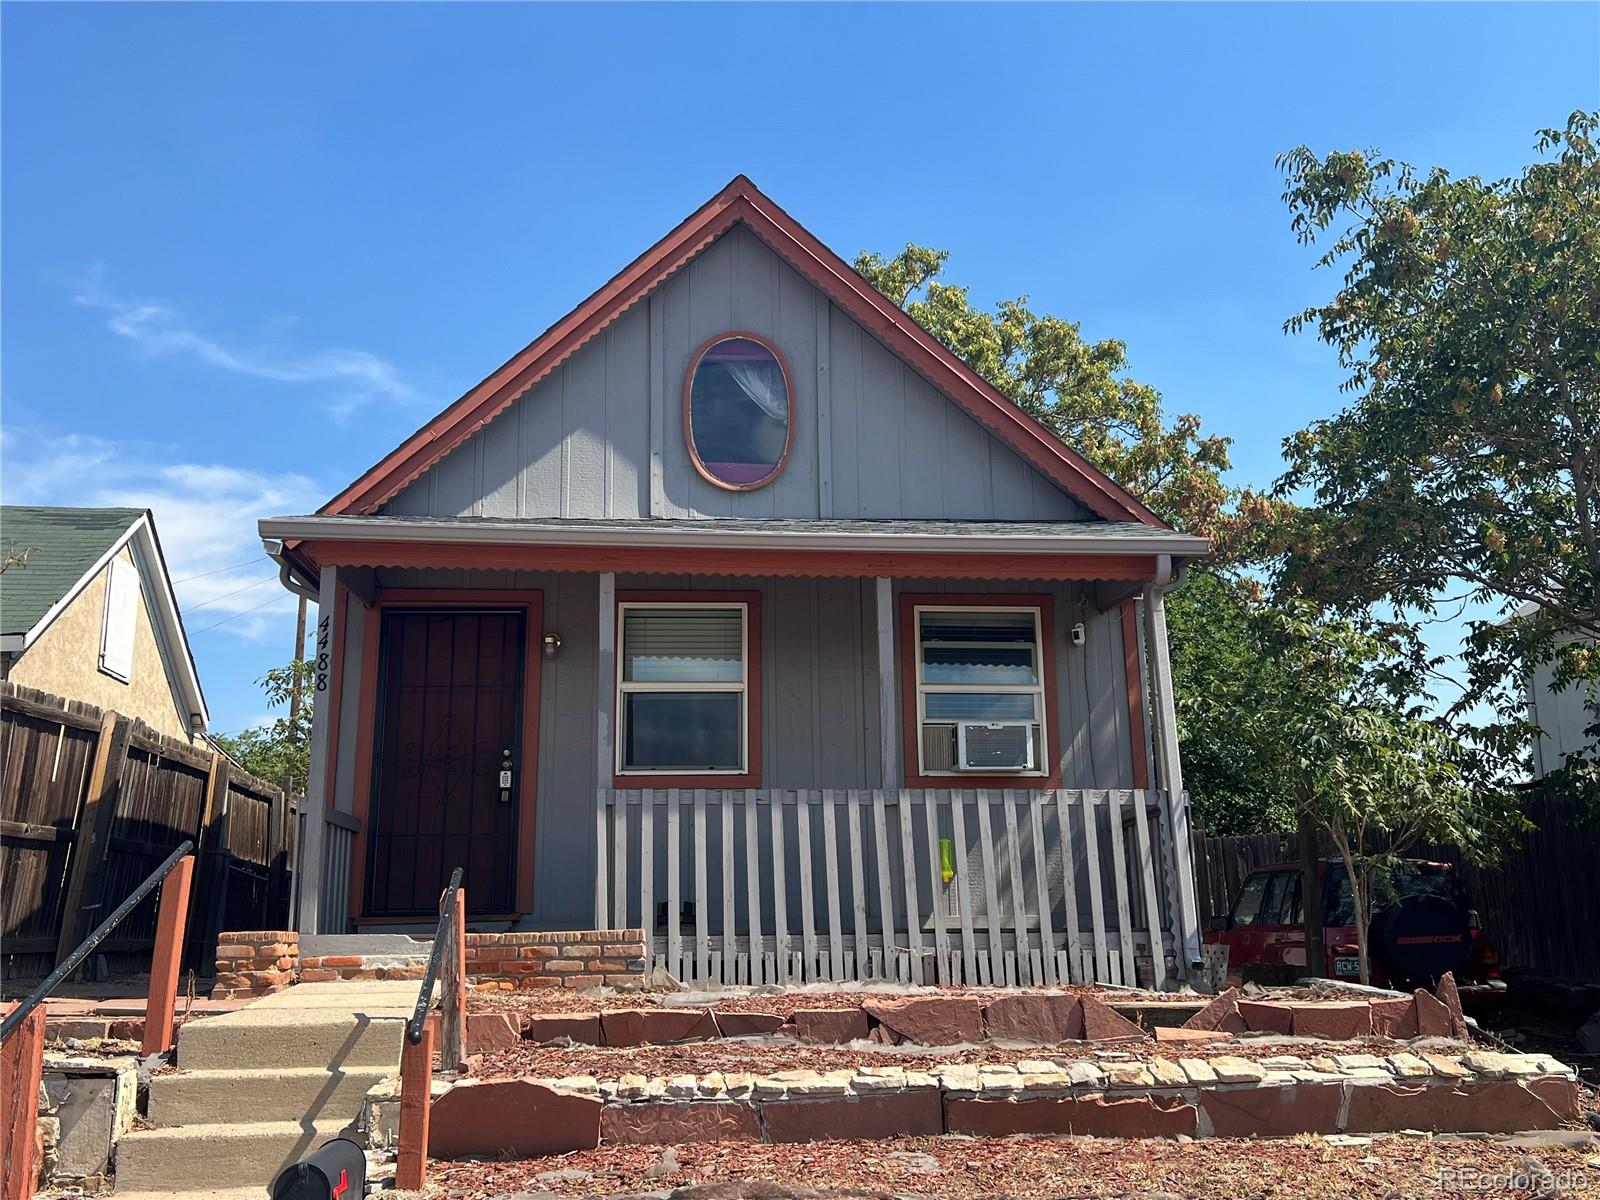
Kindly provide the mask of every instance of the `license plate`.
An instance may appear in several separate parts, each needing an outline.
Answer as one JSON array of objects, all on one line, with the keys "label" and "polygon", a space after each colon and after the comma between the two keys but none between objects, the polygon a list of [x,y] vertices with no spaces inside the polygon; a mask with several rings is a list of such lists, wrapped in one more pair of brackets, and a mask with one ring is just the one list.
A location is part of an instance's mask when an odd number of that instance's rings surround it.
[{"label": "license plate", "polygon": [[1336,956],[1334,960],[1335,976],[1359,976],[1360,970],[1358,956]]}]

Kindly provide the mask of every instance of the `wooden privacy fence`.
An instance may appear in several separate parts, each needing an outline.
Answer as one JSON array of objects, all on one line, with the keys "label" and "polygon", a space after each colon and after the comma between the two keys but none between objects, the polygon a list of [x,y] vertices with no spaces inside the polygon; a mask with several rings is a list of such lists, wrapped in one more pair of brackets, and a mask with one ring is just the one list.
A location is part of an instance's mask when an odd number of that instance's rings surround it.
[{"label": "wooden privacy fence", "polygon": [[651,940],[652,966],[691,986],[881,980],[919,983],[1048,985],[1091,982],[1161,986],[1176,977],[1186,934],[1195,933],[1187,855],[1175,857],[1171,809],[1166,792],[1123,790],[642,790],[601,790],[598,799],[596,918],[600,928],[644,927]]},{"label": "wooden privacy fence", "polygon": [[[281,790],[236,768],[225,756],[158,733],[125,715],[8,684],[0,684],[0,932],[9,977],[44,974],[65,956],[184,839],[195,840],[198,862],[189,913],[185,964],[210,974],[216,935],[224,928],[280,928],[287,916],[292,829],[287,821],[288,805]],[[117,967],[143,971],[155,940],[157,907],[153,898],[130,915],[101,949]]]},{"label": "wooden privacy fence", "polygon": [[[1499,951],[1502,968],[1521,969],[1560,979],[1600,983],[1600,824],[1600,817],[1584,821],[1576,807],[1556,796],[1531,796],[1523,809],[1534,827],[1514,837],[1497,863],[1485,866],[1467,865],[1453,847],[1420,843],[1407,856],[1455,863],[1489,939]],[[1294,833],[1215,837],[1196,833],[1194,857],[1202,921],[1228,913],[1245,877],[1260,866],[1298,861],[1298,840]],[[1318,855],[1333,858],[1333,846],[1322,838]]]}]

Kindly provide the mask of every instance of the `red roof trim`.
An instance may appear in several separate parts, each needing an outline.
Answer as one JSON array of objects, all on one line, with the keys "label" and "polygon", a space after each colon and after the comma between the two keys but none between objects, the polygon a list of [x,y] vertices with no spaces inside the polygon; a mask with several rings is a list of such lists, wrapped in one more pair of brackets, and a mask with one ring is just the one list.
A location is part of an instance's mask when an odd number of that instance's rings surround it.
[{"label": "red roof trim", "polygon": [[359,515],[373,512],[502,411],[557,366],[736,223],[742,222],[831,300],[1040,471],[1107,520],[1133,520],[1163,528],[1167,526],[1128,493],[1001,394],[741,175],[571,312],[401,444],[321,509],[325,515]]}]

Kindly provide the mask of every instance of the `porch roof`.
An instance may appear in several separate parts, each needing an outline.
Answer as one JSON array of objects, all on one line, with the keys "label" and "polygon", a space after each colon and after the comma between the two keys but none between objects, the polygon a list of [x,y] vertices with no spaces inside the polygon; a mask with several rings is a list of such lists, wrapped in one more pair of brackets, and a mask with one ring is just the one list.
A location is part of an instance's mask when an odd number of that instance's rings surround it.
[{"label": "porch roof", "polygon": [[664,572],[677,574],[893,576],[1144,581],[1162,577],[1179,561],[1207,554],[1209,541],[1138,522],[1079,521],[1039,522],[920,520],[721,519],[516,519],[306,515],[263,519],[258,530],[268,543],[278,542],[302,566],[403,567],[533,570]]}]

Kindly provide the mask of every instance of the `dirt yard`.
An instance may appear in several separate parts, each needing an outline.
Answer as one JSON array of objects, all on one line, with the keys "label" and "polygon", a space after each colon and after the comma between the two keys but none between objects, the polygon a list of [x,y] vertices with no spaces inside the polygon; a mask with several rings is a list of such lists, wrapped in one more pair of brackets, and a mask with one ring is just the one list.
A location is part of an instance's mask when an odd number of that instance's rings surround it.
[{"label": "dirt yard", "polygon": [[[1354,1200],[1463,1195],[1600,1197],[1600,1140],[1581,1146],[1557,1146],[1552,1138],[1476,1140],[1402,1136],[1333,1140],[1312,1136],[1277,1142],[1207,1140],[1196,1142],[1036,1139],[978,1140],[949,1137],[791,1145],[731,1143],[677,1146],[669,1156],[659,1147],[615,1147],[545,1159],[515,1162],[435,1162],[430,1171],[436,1194],[464,1200],[499,1200],[522,1193],[570,1197],[676,1193],[678,1200],[725,1200],[792,1195],[751,1186],[764,1179],[806,1189],[850,1189],[855,1195],[973,1200],[985,1197],[1043,1200],[1061,1197],[1199,1197],[1241,1200]],[[698,1188],[723,1181],[744,1181],[743,1187]],[[1546,1172],[1559,1190],[1545,1188]]]}]

